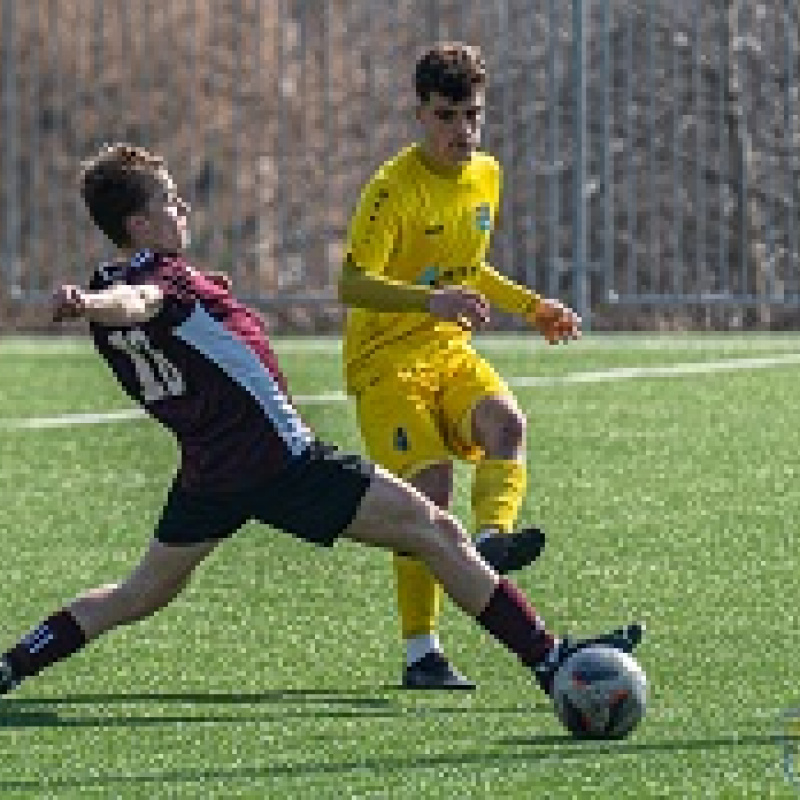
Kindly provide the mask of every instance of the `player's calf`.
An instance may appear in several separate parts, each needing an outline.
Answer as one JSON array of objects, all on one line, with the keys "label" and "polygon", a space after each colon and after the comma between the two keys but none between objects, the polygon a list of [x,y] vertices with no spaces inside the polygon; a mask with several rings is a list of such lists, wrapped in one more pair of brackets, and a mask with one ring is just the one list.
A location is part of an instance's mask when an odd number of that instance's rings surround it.
[{"label": "player's calf", "polygon": [[47,618],[4,654],[0,660],[0,694],[7,692],[44,669],[76,653],[88,643],[114,627],[131,623],[151,615],[165,606],[183,590],[195,566],[216,546],[214,542],[184,547],[168,547],[154,540],[142,559],[126,580],[118,584],[108,584],[85,592],[67,607]]}]

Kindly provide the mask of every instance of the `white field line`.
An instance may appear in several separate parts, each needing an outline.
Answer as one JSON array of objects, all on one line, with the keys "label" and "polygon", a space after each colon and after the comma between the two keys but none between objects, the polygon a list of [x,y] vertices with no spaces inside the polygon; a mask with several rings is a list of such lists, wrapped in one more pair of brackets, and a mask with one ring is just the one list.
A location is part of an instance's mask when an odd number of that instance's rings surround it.
[{"label": "white field line", "polygon": [[108,423],[126,421],[142,418],[146,415],[141,408],[133,408],[99,413],[87,413],[67,414],[56,416],[15,419],[0,419],[0,429],[37,429],[88,424]]},{"label": "white field line", "polygon": [[561,376],[539,377],[520,377],[508,379],[509,385],[520,387],[543,386],[554,386],[567,384],[590,383],[638,378],[654,378],[675,377],[741,370],[770,368],[796,364],[800,364],[800,352],[780,356],[741,358],[712,361],[680,363],[671,365],[648,367],[625,367],[569,373]]},{"label": "white field line", "polygon": [[[800,364],[800,352],[778,356],[681,363],[671,365],[648,367],[625,367],[569,373],[559,376],[527,377],[523,376],[508,378],[507,383],[513,387],[549,387],[573,384],[593,383],[642,378],[663,378],[709,374],[728,371],[761,369]],[[134,408],[100,413],[86,413],[16,419],[0,419],[0,429],[37,429],[75,425],[120,422],[144,418],[146,414],[140,409]],[[341,390],[311,395],[293,395],[293,400],[299,405],[324,405],[346,401],[347,397]]]}]

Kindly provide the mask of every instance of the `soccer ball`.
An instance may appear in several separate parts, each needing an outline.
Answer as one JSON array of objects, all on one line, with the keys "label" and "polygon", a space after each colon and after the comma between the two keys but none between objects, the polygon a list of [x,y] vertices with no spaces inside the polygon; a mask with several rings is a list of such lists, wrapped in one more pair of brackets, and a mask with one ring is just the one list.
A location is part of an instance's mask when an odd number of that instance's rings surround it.
[{"label": "soccer ball", "polygon": [[580,650],[570,656],[555,674],[553,688],[553,698],[557,715],[566,728],[577,738],[599,739],[618,739],[627,736],[643,718],[646,707],[646,675],[633,657],[613,647],[594,645]]}]

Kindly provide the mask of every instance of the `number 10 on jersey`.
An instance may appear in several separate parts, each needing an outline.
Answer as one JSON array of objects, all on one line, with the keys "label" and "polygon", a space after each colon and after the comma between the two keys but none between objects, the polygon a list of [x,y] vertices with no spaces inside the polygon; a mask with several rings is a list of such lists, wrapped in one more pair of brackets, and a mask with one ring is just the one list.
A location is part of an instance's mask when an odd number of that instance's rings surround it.
[{"label": "number 10 on jersey", "polygon": [[107,337],[110,344],[130,357],[142,390],[144,402],[149,404],[170,396],[177,396],[183,394],[185,387],[183,378],[177,367],[168,360],[162,352],[154,347],[143,330],[136,328],[115,331]]}]

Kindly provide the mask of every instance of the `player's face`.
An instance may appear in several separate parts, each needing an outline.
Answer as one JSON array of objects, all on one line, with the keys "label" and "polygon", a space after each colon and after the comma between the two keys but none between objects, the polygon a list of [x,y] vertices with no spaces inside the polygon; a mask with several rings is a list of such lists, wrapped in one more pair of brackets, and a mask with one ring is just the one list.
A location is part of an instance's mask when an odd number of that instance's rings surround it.
[{"label": "player's face", "polygon": [[132,217],[130,227],[135,246],[140,247],[148,247],[155,250],[181,252],[188,247],[190,236],[188,222],[190,207],[178,194],[173,181],[167,173],[162,173],[159,177],[160,189],[150,201],[145,212]]},{"label": "player's face", "polygon": [[484,116],[485,100],[483,91],[479,90],[463,101],[455,102],[441,95],[434,93],[418,107],[417,117],[422,127],[425,148],[433,158],[444,165],[455,166],[468,162],[479,145]]}]

